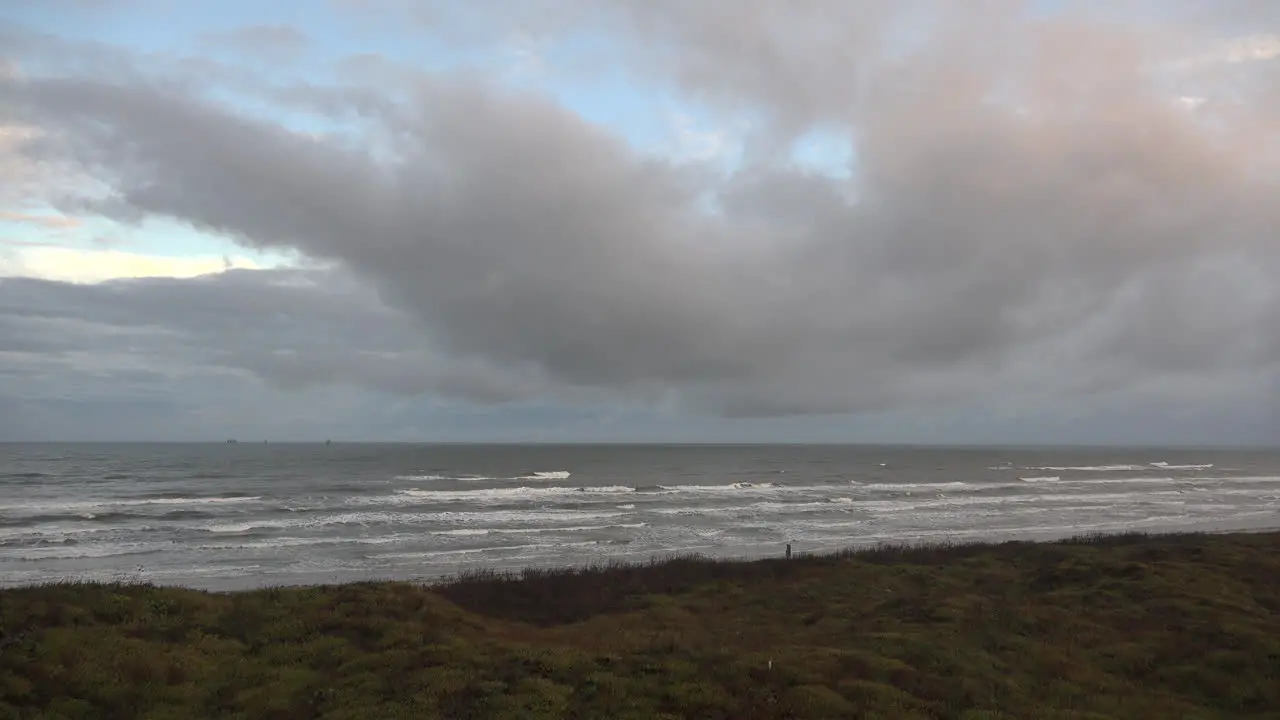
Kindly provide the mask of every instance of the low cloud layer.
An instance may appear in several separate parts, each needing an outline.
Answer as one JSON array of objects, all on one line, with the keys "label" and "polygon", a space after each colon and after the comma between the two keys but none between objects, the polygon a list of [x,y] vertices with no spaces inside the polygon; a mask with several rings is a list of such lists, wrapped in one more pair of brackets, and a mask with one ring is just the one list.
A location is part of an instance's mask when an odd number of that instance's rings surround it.
[{"label": "low cloud layer", "polygon": [[[293,251],[336,267],[351,293],[289,293],[258,279],[226,306],[175,303],[247,277],[78,288],[0,280],[10,310],[7,342],[39,348],[51,307],[63,307],[57,321],[121,323],[144,316],[166,333],[179,325],[201,361],[243,370],[285,389],[316,384],[361,385],[393,394],[448,395],[484,402],[585,393],[738,418],[827,413],[928,412],[987,405],[1038,412],[1119,398],[1219,412],[1235,403],[1269,404],[1280,387],[1280,242],[1280,160],[1273,119],[1280,115],[1280,66],[1272,53],[1177,67],[1218,47],[1170,14],[1159,23],[1075,14],[1035,19],[1018,3],[994,2],[964,13],[945,3],[621,3],[587,16],[593,30],[618,37],[615,62],[633,76],[679,88],[714,117],[756,117],[737,167],[643,156],[614,130],[589,123],[547,97],[476,78],[404,71],[381,87],[291,83],[235,88],[275,107],[281,121],[229,101],[199,81],[201,68],[120,54],[104,71],[82,65],[0,78],[0,125],[41,128],[41,140],[22,144],[23,160],[77,168],[101,187],[55,198],[69,214],[178,220],[257,249]],[[847,178],[820,175],[791,163],[784,149],[814,128],[848,138],[855,150]],[[300,356],[271,352],[304,312],[329,319],[332,335]],[[265,314],[277,319],[264,337],[234,337],[227,328]],[[306,115],[339,129],[329,134],[299,132],[293,119]],[[576,29],[564,13],[542,30],[554,34]]]}]

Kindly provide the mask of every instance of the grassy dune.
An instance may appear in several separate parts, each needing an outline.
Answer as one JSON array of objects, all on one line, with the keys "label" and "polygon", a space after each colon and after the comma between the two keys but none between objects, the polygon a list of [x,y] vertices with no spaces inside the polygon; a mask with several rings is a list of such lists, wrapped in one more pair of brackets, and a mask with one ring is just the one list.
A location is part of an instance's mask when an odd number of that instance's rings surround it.
[{"label": "grassy dune", "polygon": [[1280,533],[1231,535],[1119,536],[1060,542],[889,549],[752,562],[717,562],[697,558],[569,571],[528,571],[516,577],[478,572],[433,588],[388,582],[219,594],[139,585],[68,584],[0,591],[0,717],[289,718],[581,718],[613,720],[675,718],[1280,718]]}]

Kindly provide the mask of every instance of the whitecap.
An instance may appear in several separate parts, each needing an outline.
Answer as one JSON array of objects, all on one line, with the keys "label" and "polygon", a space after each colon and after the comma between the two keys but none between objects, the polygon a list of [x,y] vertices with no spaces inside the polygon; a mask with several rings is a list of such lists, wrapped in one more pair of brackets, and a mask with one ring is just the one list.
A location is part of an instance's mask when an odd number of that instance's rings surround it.
[{"label": "whitecap", "polygon": [[208,505],[241,504],[259,502],[263,498],[259,496],[204,497],[194,496],[182,497],[120,499],[114,498],[56,503],[24,503],[0,505],[0,511],[48,514],[77,514],[86,519],[92,519],[102,511],[120,507],[168,506],[177,505]]},{"label": "whitecap", "polygon": [[467,528],[433,531],[429,534],[443,536],[461,536],[459,537],[510,534],[545,534],[583,532],[616,529],[633,529],[646,527],[648,523],[631,523],[625,524],[571,526],[548,526],[532,528],[507,528],[503,527],[481,528]]},{"label": "whitecap", "polygon": [[563,470],[553,471],[534,472],[531,474],[518,476],[511,479],[522,480],[560,480],[570,478],[571,472]]},{"label": "whitecap", "polygon": [[525,499],[568,497],[587,495],[606,495],[632,493],[636,490],[630,486],[538,487],[522,486],[511,488],[493,488],[474,490],[441,490],[409,489],[397,491],[397,495],[415,500],[437,502],[482,501],[498,502]]},{"label": "whitecap", "polygon": [[1025,470],[1059,472],[1067,471],[1084,472],[1113,472],[1136,471],[1146,469],[1147,465],[1117,464],[1112,465],[1086,466],[1053,466],[1031,467],[1022,468]]},{"label": "whitecap", "polygon": [[[777,484],[767,482],[761,483],[738,482],[726,485],[686,485],[658,486],[661,490],[669,492],[710,493],[722,493],[738,491],[758,491],[779,489]],[[814,489],[811,487],[796,487],[795,490]]]},{"label": "whitecap", "polygon": [[951,490],[968,487],[974,487],[969,483],[958,481],[927,483],[882,483],[856,484],[861,489],[875,491],[907,491],[934,490]]},{"label": "whitecap", "polygon": [[1212,463],[1204,464],[1170,464],[1163,461],[1150,463],[1151,466],[1168,470],[1200,470],[1212,468],[1214,466]]}]

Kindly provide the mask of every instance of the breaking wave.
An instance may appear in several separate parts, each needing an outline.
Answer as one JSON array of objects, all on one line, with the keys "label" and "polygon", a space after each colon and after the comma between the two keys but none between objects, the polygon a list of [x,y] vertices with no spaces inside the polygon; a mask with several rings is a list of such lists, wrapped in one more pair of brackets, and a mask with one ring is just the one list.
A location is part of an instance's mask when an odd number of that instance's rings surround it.
[{"label": "breaking wave", "polygon": [[429,534],[444,536],[476,536],[514,534],[546,534],[596,531],[616,529],[633,529],[647,527],[647,523],[635,523],[600,525],[572,526],[548,526],[532,528],[463,528],[433,531]]},{"label": "breaking wave", "polygon": [[1140,471],[1146,469],[1148,465],[1118,464],[1111,465],[1085,466],[1053,466],[1031,467],[1021,468],[1025,470],[1057,472],[1069,471],[1080,472],[1125,472]]},{"label": "breaking wave", "polygon": [[519,475],[502,477],[498,476],[467,474],[442,474],[438,473],[422,474],[409,474],[396,476],[395,480],[408,481],[449,481],[472,482],[497,481],[543,481],[564,480],[570,478],[572,473],[566,470],[555,470],[553,471],[535,471]]},{"label": "breaking wave", "polygon": [[867,484],[855,483],[855,486],[863,490],[901,492],[909,492],[921,490],[953,490],[963,488],[982,488],[982,486],[960,481],[951,481],[949,482],[927,483],[871,483]]},{"label": "breaking wave", "polygon": [[0,505],[0,512],[25,514],[41,516],[75,515],[85,519],[93,519],[116,508],[129,507],[240,504],[262,501],[262,496],[235,496],[179,497],[160,497],[129,499],[109,499],[52,503],[35,502]]}]

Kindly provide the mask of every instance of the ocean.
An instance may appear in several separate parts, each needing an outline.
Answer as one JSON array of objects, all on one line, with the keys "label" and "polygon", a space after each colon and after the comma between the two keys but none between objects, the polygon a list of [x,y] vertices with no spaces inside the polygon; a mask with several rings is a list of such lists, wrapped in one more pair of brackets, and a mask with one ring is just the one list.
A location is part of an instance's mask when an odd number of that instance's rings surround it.
[{"label": "ocean", "polygon": [[1256,450],[1046,449],[961,449],[847,446],[745,445],[504,445],[240,444],[0,444],[0,586],[71,580],[141,581],[222,590],[274,585],[377,579],[426,579],[469,569],[572,565],[693,553],[719,557],[781,556],[790,542],[797,553],[887,543],[1057,538],[1090,532],[1259,530],[1280,527],[1280,452]]}]

